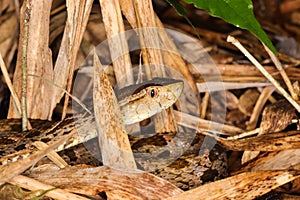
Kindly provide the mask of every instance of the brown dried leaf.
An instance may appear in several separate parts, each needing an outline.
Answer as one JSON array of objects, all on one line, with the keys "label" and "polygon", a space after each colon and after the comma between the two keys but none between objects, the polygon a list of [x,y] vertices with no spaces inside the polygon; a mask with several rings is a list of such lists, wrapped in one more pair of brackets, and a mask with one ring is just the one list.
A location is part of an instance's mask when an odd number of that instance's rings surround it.
[{"label": "brown dried leaf", "polygon": [[240,139],[228,140],[219,137],[215,137],[217,141],[221,143],[225,148],[236,151],[243,151],[247,150],[254,151],[277,151],[291,149],[299,149],[300,147],[300,131],[290,131],[288,132],[283,132],[270,134],[266,134],[254,137]]},{"label": "brown dried leaf", "polygon": [[226,95],[226,107],[231,110],[239,108],[237,107],[239,102],[239,101],[237,97],[230,91],[227,90],[225,91]]},{"label": "brown dried leaf", "polygon": [[[106,33],[108,40],[110,52],[113,64],[116,79],[119,87],[124,87],[134,83],[133,76],[131,69],[132,68],[131,64],[131,60],[129,54],[128,46],[124,32],[125,30],[119,2],[118,0],[111,0],[109,1],[100,1],[101,9],[103,17],[103,21],[105,26]],[[114,10],[114,12],[110,11]]]},{"label": "brown dried leaf", "polygon": [[244,93],[243,93],[239,99],[239,102],[238,107],[241,112],[248,116],[251,116],[252,111],[259,96],[259,91],[258,93],[257,89],[249,89]]},{"label": "brown dried leaf", "polygon": [[265,171],[261,172],[250,172],[244,173],[228,178],[201,186],[197,188],[188,191],[180,194],[174,197],[168,198],[169,200],[194,199],[203,199],[207,200],[214,199],[253,199],[262,195],[278,187],[299,177],[300,177],[299,172],[295,171]]},{"label": "brown dried leaf", "polygon": [[40,169],[34,169],[30,174],[31,177],[37,179],[42,182],[70,191],[87,195],[97,196],[99,192],[103,192],[107,194],[108,199],[163,199],[181,193],[182,191],[167,181],[166,181],[151,174],[138,170],[124,170],[126,171],[105,167],[97,167],[93,168],[85,166],[68,167],[63,169],[58,169],[47,165],[45,166],[41,166]]},{"label": "brown dried leaf", "polygon": [[270,153],[260,155],[258,158],[253,161],[248,163],[243,167],[234,173],[234,174],[239,173],[250,171],[272,170],[280,170],[297,169],[295,168],[300,162],[300,149],[289,149],[291,150],[286,150],[275,152],[268,152]]},{"label": "brown dried leaf", "polygon": [[[288,102],[284,99],[267,106],[266,107],[263,112],[262,121],[260,126],[259,135],[270,133],[277,132],[284,130],[288,125],[292,123],[292,119],[296,117],[295,108]],[[258,156],[260,152],[258,151],[245,151],[242,158],[242,163],[245,163],[253,159]]]},{"label": "brown dried leaf", "polygon": [[54,87],[52,95],[51,109],[53,110],[58,102],[60,101],[64,93],[61,89],[62,88],[66,89],[67,83],[67,79],[72,80],[73,72],[78,51],[83,34],[86,28],[86,26],[90,13],[93,1],[89,0],[76,1],[68,0],[67,5],[68,16],[58,56],[54,69],[53,82],[57,85],[61,88],[58,88]]},{"label": "brown dried leaf", "polygon": [[296,115],[295,108],[288,102],[284,99],[285,100],[280,100],[270,105],[266,106],[266,107],[263,112],[262,117],[262,121],[260,127],[260,134],[264,134],[268,133],[277,132],[284,130],[288,125],[292,123],[292,119],[297,117]]},{"label": "brown dried leaf", "polygon": [[108,78],[104,72],[103,68],[97,55],[94,53],[94,88],[93,93],[94,109],[97,132],[98,132],[99,143],[102,154],[103,164],[109,166],[120,168],[136,169],[136,165],[127,134],[123,120],[121,114],[120,108],[116,97]]},{"label": "brown dried leaf", "polygon": [[[11,180],[10,183],[19,186],[5,187],[9,190],[1,191],[0,190],[0,195],[6,195],[10,198],[3,198],[6,199],[11,199],[11,195],[12,196],[17,196],[16,200],[21,199],[38,199],[36,198],[41,197],[45,196],[53,198],[57,200],[70,200],[68,199],[77,200],[88,200],[88,198],[82,197],[78,195],[72,193],[55,187],[55,186],[45,184],[33,179],[26,177],[27,176],[18,175]],[[32,191],[26,192],[22,190],[22,192],[20,187],[24,188]]]},{"label": "brown dried leaf", "polygon": [[[22,60],[25,55],[26,57],[25,61],[27,65],[27,74],[32,74],[43,77],[51,81],[53,77],[51,54],[48,43],[49,39],[49,20],[52,1],[48,1],[30,0],[30,8],[25,7],[28,1],[24,1],[23,5],[20,12],[20,23],[21,23],[19,47],[16,69],[14,76],[14,86],[19,97],[21,96],[22,76]],[[27,100],[27,112],[28,117],[36,119],[49,119],[52,114],[50,110],[51,100],[48,94],[51,94],[52,90],[52,86],[38,78],[29,76],[27,78],[27,92],[26,96]],[[19,117],[14,110],[12,102],[11,101],[8,118],[15,118]],[[28,22],[26,26],[25,20],[25,16],[29,16]],[[24,48],[24,41],[28,41],[27,42]],[[26,32],[25,26],[29,29]]]}]

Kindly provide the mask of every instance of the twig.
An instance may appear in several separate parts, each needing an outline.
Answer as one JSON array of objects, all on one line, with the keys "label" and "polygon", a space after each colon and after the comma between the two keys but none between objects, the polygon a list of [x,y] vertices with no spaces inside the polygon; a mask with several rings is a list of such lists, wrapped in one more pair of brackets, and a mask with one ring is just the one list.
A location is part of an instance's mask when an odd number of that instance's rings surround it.
[{"label": "twig", "polygon": [[16,106],[17,110],[16,109],[17,115],[19,115],[20,117],[21,113],[21,107],[20,100],[15,91],[12,83],[9,77],[9,75],[1,54],[0,55],[0,66],[3,76],[10,91],[12,96],[12,98]]},{"label": "twig", "polygon": [[200,118],[203,119],[205,118],[208,105],[210,96],[210,93],[209,92],[205,92],[205,95],[202,101]]},{"label": "twig", "polygon": [[[50,160],[56,164],[59,168],[63,168],[68,166],[68,165],[62,157],[58,155],[58,153],[54,151],[52,151],[48,153],[47,156]],[[34,144],[33,145],[40,150],[41,150],[48,147],[49,146],[45,143],[41,141],[36,141],[32,143]]]},{"label": "twig", "polygon": [[34,77],[39,78],[44,81],[50,84],[51,84],[57,88],[61,90],[67,94],[67,96],[69,96],[77,103],[85,110],[90,114],[92,114],[90,110],[82,103],[81,102],[77,97],[73,95],[65,89],[56,84],[52,81],[41,76],[33,74],[28,74],[28,76],[30,76]]},{"label": "twig", "polygon": [[[2,72],[3,76],[10,91],[12,96],[12,98],[17,109],[16,111],[19,116],[21,115],[21,107],[20,100],[15,91],[12,83],[9,77],[9,75],[7,71],[7,69],[3,60],[1,53],[0,54],[0,68]],[[27,125],[28,129],[32,129],[32,127],[30,123],[31,122],[27,120]]]},{"label": "twig", "polygon": [[251,136],[256,135],[259,131],[261,129],[257,128],[255,129],[250,131],[244,132],[240,134],[232,136],[225,138],[228,140],[235,140]]},{"label": "twig", "polygon": [[296,109],[299,113],[300,111],[300,107],[297,103],[280,85],[264,68],[248,51],[244,48],[238,40],[231,36],[228,36],[227,38],[227,42],[229,42],[236,46],[239,49],[261,72],[276,88]]},{"label": "twig", "polygon": [[23,24],[24,22],[24,28],[22,46],[22,80],[21,99],[22,119],[22,130],[25,131],[28,129],[27,124],[27,105],[26,101],[27,85],[27,52],[28,40],[29,34],[28,36],[29,23],[31,11],[31,4],[29,0],[24,2],[25,4],[24,19]]},{"label": "twig", "polygon": [[279,60],[269,48],[264,44],[263,45],[265,49],[269,55],[271,59],[280,73],[284,81],[287,86],[290,93],[294,100],[298,100],[298,96],[295,91],[292,85],[290,80],[287,75]]},{"label": "twig", "polygon": [[194,129],[200,132],[204,131],[208,131],[217,132],[220,134],[225,135],[233,135],[244,132],[243,131],[243,130],[234,126],[224,124],[208,120],[202,119],[198,117],[185,113],[174,110],[174,116],[177,123],[182,126]]},{"label": "twig", "polygon": [[65,200],[69,199],[78,200],[87,200],[87,198],[71,193],[65,190],[60,189],[50,185],[42,183],[38,181],[31,178],[26,177],[26,176],[19,175],[10,180],[10,183],[21,186],[22,187],[33,191],[42,190],[46,191],[43,195],[60,200]]}]

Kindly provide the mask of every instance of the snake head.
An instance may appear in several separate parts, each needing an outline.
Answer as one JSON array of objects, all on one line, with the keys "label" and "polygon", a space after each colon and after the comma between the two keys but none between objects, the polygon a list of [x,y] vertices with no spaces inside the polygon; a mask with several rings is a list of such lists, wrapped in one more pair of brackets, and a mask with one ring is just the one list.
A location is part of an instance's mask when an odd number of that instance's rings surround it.
[{"label": "snake head", "polygon": [[[164,78],[155,78],[151,80],[137,85],[132,86],[132,88],[127,87],[127,95],[123,96],[123,99],[119,100],[122,115],[124,120],[125,124],[130,124],[138,122],[150,117],[168,108],[176,102],[182,92],[183,88],[183,81],[179,80]],[[129,89],[134,92],[128,94]],[[125,88],[121,90],[126,90]]]}]

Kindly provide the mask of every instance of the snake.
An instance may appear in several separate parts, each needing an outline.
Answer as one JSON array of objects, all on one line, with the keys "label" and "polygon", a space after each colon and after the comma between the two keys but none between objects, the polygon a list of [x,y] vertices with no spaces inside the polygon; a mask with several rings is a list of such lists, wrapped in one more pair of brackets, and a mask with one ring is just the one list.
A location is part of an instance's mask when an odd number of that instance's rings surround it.
[{"label": "snake", "polygon": [[183,88],[183,81],[174,79],[166,78],[153,78],[152,80],[142,83],[125,87],[120,90],[117,94],[117,98],[119,103],[122,117],[125,124],[131,124],[139,122],[152,116],[168,108],[175,103],[182,92]]},{"label": "snake", "polygon": [[[202,145],[204,138],[200,133],[195,134],[192,139],[188,137],[188,134],[164,133],[159,133],[146,138],[139,138],[129,135],[133,151],[137,155],[136,158],[139,168],[143,169],[168,180],[184,190],[199,186],[207,181],[213,181],[227,176],[226,153],[220,146],[216,145],[209,152],[208,148],[200,149]],[[79,123],[84,123],[88,130],[82,135],[76,134],[65,144],[55,151],[61,151],[62,155],[74,152],[84,151],[85,147],[82,143],[88,141],[93,141],[97,134],[94,123],[93,117],[90,116],[80,120],[67,119],[54,125],[50,122],[40,124],[36,125],[33,122],[33,127],[39,127],[21,134],[20,128],[20,121],[15,119],[0,120],[0,163],[5,164],[27,156],[34,148],[30,145],[35,141],[41,141],[49,143],[72,129]],[[154,78],[152,80],[126,87],[115,92],[117,97],[125,124],[131,124],[139,122],[154,115],[171,106],[177,101],[183,89],[183,81],[166,78]],[[182,146],[187,146],[184,152],[179,152],[175,150]],[[85,155],[80,157],[92,158],[96,155],[87,155],[91,152],[86,151]],[[145,156],[151,154],[159,160],[152,160],[153,156],[149,157]],[[76,153],[72,153],[73,158]],[[160,165],[164,167],[154,167]],[[166,164],[161,164],[166,161]]]}]

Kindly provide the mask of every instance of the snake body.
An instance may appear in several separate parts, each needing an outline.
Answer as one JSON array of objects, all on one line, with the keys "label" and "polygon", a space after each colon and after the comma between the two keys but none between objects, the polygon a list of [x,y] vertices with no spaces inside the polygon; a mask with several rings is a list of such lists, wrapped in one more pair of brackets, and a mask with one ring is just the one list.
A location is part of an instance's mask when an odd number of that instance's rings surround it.
[{"label": "snake body", "polygon": [[[119,102],[122,116],[125,124],[132,124],[143,120],[150,117],[175,103],[182,91],[183,87],[183,82],[179,80],[172,79],[166,78],[153,78],[155,79],[138,84],[129,86],[117,91],[117,98]],[[5,149],[4,153],[5,157],[1,155],[0,162],[3,164],[28,156],[19,151],[20,155],[9,155],[7,158],[7,154],[13,154],[16,147],[8,148],[8,144],[5,143],[8,137],[14,137],[17,135],[23,135],[24,133],[17,132],[13,134],[6,131],[11,127],[4,128],[4,124],[2,127],[3,132],[0,136],[1,145],[5,144],[6,146],[0,148],[1,149]],[[57,150],[58,151],[74,146],[80,143],[85,142],[93,138],[97,137],[97,132],[93,129],[86,131],[81,135],[76,135],[70,139],[67,143],[59,147]],[[56,136],[52,134],[40,135],[35,140],[49,141]],[[22,145],[30,144],[34,141],[27,140],[25,141],[21,141]],[[19,143],[12,142],[16,145]],[[93,124],[91,127],[95,127]],[[20,138],[17,137],[19,141]],[[6,132],[8,135],[7,137]],[[26,139],[26,133],[25,136]]]},{"label": "snake body", "polygon": [[[207,182],[216,180],[227,176],[227,166],[226,153],[221,146],[216,145],[210,150],[210,144],[206,142],[203,146],[204,136],[199,132],[191,138],[189,133],[181,134],[171,133],[173,134],[162,133],[158,133],[154,135],[146,138],[139,138],[129,135],[129,137],[136,161],[140,169],[146,170],[171,182],[184,190],[193,188]],[[93,120],[89,117],[81,120],[70,118],[65,120],[57,125],[52,122],[40,120],[31,120],[33,129],[25,133],[21,133],[21,121],[16,119],[10,119],[0,120],[0,161],[2,164],[26,157],[34,151],[34,147],[31,144],[36,141],[42,141],[47,143],[51,143],[78,126],[78,123],[85,123],[86,131],[88,136],[81,137],[76,133],[63,148],[58,149],[60,155],[71,165],[82,164],[88,164],[97,166],[101,164],[101,154],[98,145],[97,134]],[[182,146],[189,147],[182,152]],[[88,141],[83,144],[86,139]]]},{"label": "snake body", "polygon": [[[148,170],[157,175],[167,179],[182,188],[187,189],[203,184],[203,177],[212,177],[206,179],[210,181],[224,177],[226,174],[226,156],[223,150],[217,150],[216,146],[212,151],[203,151],[199,153],[203,138],[200,133],[190,139],[187,135],[181,135],[172,139],[172,136],[165,133],[160,133],[150,137],[141,139],[134,139],[130,136],[133,150],[135,155],[143,155],[152,154],[157,160],[144,156],[140,157],[136,156],[136,160],[142,169]],[[25,133],[20,132],[20,120],[0,120],[0,162],[4,164],[24,157],[33,151],[31,144],[35,141],[42,141],[48,143],[52,142],[76,127],[76,123],[84,123],[87,129],[83,135],[77,134],[66,144],[58,149],[58,151],[72,147],[74,152],[79,148],[74,146],[98,136],[96,131],[92,116],[88,118],[74,121],[74,119],[68,119],[56,125],[49,122],[40,124],[32,126],[39,128]],[[116,94],[119,101],[122,115],[126,124],[130,124],[138,122],[155,114],[171,106],[178,98],[183,88],[183,82],[172,79],[163,79],[159,78],[121,90]],[[185,152],[180,152],[177,147],[183,146],[188,146]],[[162,146],[167,146],[161,151]],[[167,165],[160,165],[165,162]]]}]

